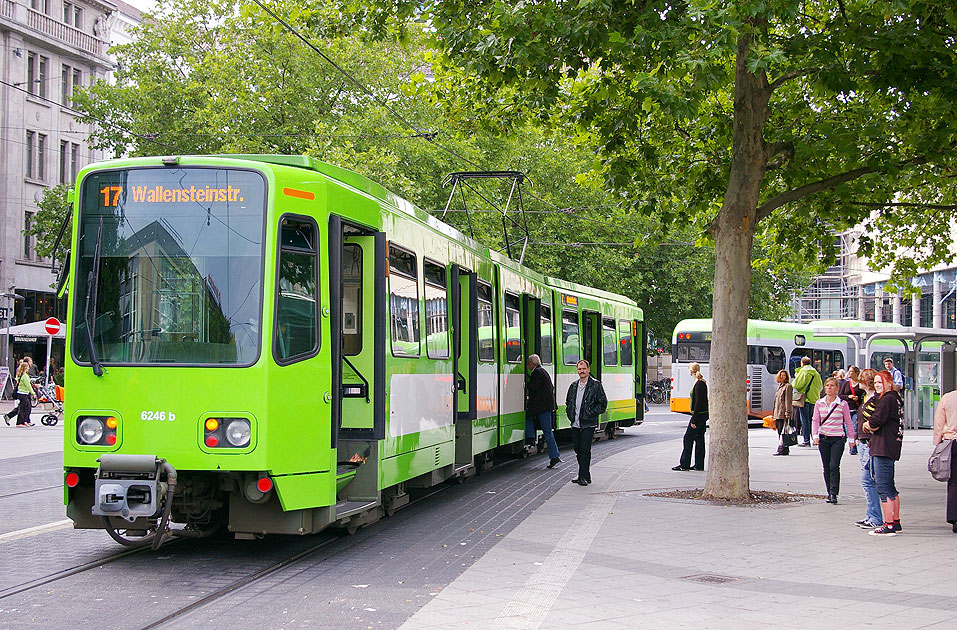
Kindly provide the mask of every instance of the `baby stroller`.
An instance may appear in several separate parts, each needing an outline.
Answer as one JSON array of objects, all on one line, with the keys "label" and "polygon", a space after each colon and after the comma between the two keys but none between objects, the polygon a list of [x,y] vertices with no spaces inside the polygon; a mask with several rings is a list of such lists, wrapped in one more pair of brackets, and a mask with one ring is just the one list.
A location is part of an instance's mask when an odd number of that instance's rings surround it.
[{"label": "baby stroller", "polygon": [[40,420],[41,424],[45,426],[54,426],[59,422],[60,416],[63,413],[64,407],[61,395],[58,395],[57,386],[53,381],[49,381],[46,385],[38,382],[36,387],[37,403],[49,403],[53,405],[52,411],[44,414]]}]

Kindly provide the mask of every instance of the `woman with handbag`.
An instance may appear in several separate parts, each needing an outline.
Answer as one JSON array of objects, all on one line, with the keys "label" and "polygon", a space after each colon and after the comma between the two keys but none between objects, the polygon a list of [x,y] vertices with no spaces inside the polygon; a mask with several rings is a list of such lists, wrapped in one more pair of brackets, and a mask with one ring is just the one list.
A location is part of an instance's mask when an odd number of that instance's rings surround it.
[{"label": "woman with handbag", "polygon": [[851,445],[855,445],[856,427],[852,424],[848,404],[837,396],[839,384],[837,378],[829,377],[824,383],[825,396],[814,404],[812,422],[812,434],[813,444],[819,447],[823,466],[823,472],[828,495],[827,503],[837,504],[840,484],[840,463],[845,445],[849,440]]},{"label": "woman with handbag", "polygon": [[872,536],[893,536],[902,530],[900,523],[900,498],[894,482],[894,472],[895,462],[900,459],[902,444],[902,437],[900,399],[895,390],[893,378],[886,369],[876,373],[874,384],[877,400],[875,412],[862,426],[864,432],[871,434],[869,445],[877,490],[881,501],[883,525],[870,532]]},{"label": "woman with handbag", "polygon": [[[779,386],[775,394],[772,416],[775,420],[776,428],[779,438],[778,450],[772,455],[779,456],[789,456],[790,438],[795,435],[790,432],[790,424],[793,408],[792,403],[793,389],[790,383],[790,378],[787,370],[780,370],[777,374],[776,380]],[[796,436],[794,439],[796,444]]]},{"label": "woman with handbag", "polygon": [[939,402],[934,421],[933,441],[935,446],[946,440],[952,441],[951,447],[951,473],[947,485],[946,516],[947,522],[952,524],[954,533],[957,533],[957,460],[955,451],[957,436],[957,391],[952,391],[942,396]]},{"label": "woman with handbag", "polygon": [[869,445],[870,435],[863,430],[863,424],[870,419],[876,410],[877,398],[874,390],[875,370],[868,368],[860,372],[859,383],[864,393],[858,408],[857,425],[857,447],[861,472],[861,484],[866,500],[866,513],[863,519],[854,523],[865,530],[880,527],[883,521],[879,498],[874,477]]}]

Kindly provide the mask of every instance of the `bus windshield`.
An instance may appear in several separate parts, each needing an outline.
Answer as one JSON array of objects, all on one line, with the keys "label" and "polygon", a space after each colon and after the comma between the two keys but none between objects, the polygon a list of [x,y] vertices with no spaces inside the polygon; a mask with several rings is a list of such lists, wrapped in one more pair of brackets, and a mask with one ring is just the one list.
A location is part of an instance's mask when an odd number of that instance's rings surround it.
[{"label": "bus windshield", "polygon": [[115,169],[92,173],[83,180],[80,196],[76,272],[71,291],[74,295],[71,340],[74,359],[83,363],[128,364],[250,365],[259,357],[262,309],[263,239],[265,208],[265,178],[250,170],[197,167]]},{"label": "bus windshield", "polygon": [[678,362],[689,363],[693,362],[704,363],[708,363],[710,358],[710,342],[678,342],[674,344],[674,360]]}]

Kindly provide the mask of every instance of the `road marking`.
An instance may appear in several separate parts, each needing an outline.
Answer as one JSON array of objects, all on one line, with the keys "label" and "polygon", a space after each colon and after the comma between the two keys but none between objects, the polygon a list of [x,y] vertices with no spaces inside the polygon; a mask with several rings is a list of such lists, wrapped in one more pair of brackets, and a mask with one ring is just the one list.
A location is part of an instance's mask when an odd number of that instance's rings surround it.
[{"label": "road marking", "polygon": [[73,526],[73,521],[69,519],[64,520],[2,534],[0,534],[0,544],[34,536],[44,533],[68,528]]},{"label": "road marking", "polygon": [[493,627],[526,630],[538,629],[558,597],[579,567],[596,535],[614,506],[618,494],[641,462],[635,462],[617,475],[606,491],[593,494],[591,499],[535,573],[526,582],[523,588],[514,595],[497,617]]}]

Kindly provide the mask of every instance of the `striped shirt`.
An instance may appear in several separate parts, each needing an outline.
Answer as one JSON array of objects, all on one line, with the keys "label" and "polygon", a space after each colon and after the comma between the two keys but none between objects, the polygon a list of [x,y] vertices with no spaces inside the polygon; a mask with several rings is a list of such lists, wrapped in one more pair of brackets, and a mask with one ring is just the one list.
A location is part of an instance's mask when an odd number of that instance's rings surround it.
[{"label": "striped shirt", "polygon": [[825,396],[815,403],[812,420],[812,437],[816,440],[819,436],[840,437],[847,437],[854,441],[856,434],[856,428],[852,422],[847,402],[838,398],[829,403]]}]

